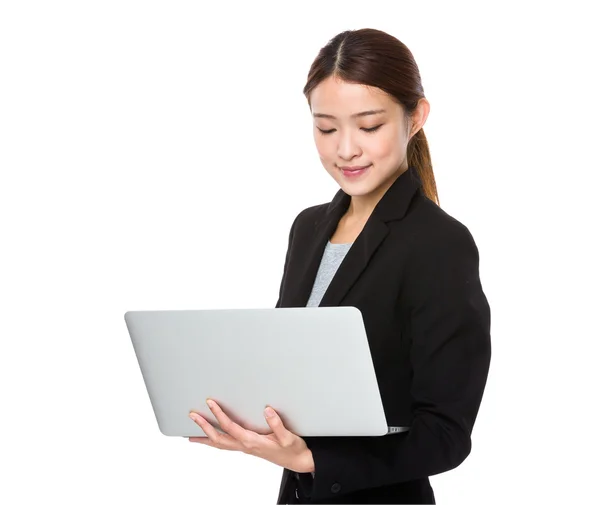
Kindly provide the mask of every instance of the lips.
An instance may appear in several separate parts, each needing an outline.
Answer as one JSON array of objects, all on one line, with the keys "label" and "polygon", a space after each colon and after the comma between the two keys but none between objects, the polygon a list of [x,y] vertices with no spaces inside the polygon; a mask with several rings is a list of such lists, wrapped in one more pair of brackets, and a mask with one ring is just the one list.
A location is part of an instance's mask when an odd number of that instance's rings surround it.
[{"label": "lips", "polygon": [[365,166],[355,166],[339,167],[343,175],[347,178],[356,178],[367,172],[367,171],[371,165]]},{"label": "lips", "polygon": [[371,165],[367,165],[365,166],[346,166],[338,167],[342,170],[345,171],[349,171],[351,172],[356,171],[367,168]]}]

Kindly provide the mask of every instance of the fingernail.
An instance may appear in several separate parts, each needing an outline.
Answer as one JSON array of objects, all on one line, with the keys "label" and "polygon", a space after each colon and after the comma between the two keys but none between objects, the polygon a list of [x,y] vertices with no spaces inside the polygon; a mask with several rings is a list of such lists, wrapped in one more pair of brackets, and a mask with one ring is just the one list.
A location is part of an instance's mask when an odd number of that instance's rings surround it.
[{"label": "fingernail", "polygon": [[268,406],[265,410],[265,416],[267,417],[271,417],[275,415],[275,414],[274,410],[269,407]]},{"label": "fingernail", "polygon": [[197,421],[199,421],[199,417],[198,415],[194,413],[190,413],[189,416],[192,420]]},{"label": "fingernail", "polygon": [[208,399],[207,398],[207,403],[210,408],[212,408],[216,405],[215,404],[212,400]]}]

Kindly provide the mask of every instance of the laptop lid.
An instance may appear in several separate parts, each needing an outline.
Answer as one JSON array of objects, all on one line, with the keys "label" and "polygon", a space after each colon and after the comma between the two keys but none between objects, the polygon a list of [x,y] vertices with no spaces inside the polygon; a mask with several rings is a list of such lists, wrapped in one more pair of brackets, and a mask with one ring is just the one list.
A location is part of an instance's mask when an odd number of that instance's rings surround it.
[{"label": "laptop lid", "polygon": [[198,412],[218,429],[218,423],[206,403],[206,398],[213,398],[233,420],[244,427],[263,434],[272,432],[262,413],[268,404],[277,411],[288,429],[300,436],[377,436],[405,430],[407,428],[388,429],[361,313],[356,307],[302,307],[296,308],[135,311],[125,312],[125,320],[152,407],[160,430],[164,435],[188,437],[205,435],[203,430],[187,416],[191,410]]}]

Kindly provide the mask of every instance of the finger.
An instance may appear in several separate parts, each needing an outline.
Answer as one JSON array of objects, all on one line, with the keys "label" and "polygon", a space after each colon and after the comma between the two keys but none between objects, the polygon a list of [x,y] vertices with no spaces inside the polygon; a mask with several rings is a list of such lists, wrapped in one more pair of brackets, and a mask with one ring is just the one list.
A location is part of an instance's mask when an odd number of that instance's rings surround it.
[{"label": "finger", "polygon": [[292,444],[294,440],[295,435],[286,428],[285,427],[280,417],[272,407],[267,407],[264,412],[265,417],[268,424],[272,430],[278,441],[282,446],[286,447]]},{"label": "finger", "polygon": [[223,449],[234,450],[236,449],[236,441],[226,434],[221,434],[204,418],[194,412],[189,415],[202,429],[206,435],[206,437],[194,437],[198,443],[204,443],[204,444]]},{"label": "finger", "polygon": [[207,400],[207,404],[218,421],[221,428],[235,439],[243,443],[249,443],[249,432],[233,421],[226,415],[217,403],[210,399]]}]

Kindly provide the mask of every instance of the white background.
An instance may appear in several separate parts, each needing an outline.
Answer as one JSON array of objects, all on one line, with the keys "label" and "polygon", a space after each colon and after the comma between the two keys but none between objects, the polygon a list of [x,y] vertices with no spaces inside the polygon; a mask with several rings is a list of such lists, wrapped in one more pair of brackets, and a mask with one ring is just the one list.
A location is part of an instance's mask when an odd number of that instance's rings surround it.
[{"label": "white background", "polygon": [[596,493],[598,438],[597,378],[598,236],[598,32],[589,2],[496,4],[444,2],[333,2],[269,3],[137,2],[120,0],[97,2],[2,2],[0,9],[0,211],[1,226],[0,409],[1,503],[275,503],[282,469],[263,460],[166,437],[159,433],[123,319],[126,310],[161,309],[272,307],[276,301],[291,220],[305,207],[329,201],[338,188],[319,163],[313,142],[309,110],[301,91],[310,65],[321,46],[341,30],[371,27],[387,31],[407,44],[418,62],[431,112],[424,129],[429,140],[442,208],[469,227],[480,249],[482,282],[492,309],[492,363],[488,385],[474,431],[472,454],[459,468],[431,479],[439,504],[594,502]]}]

